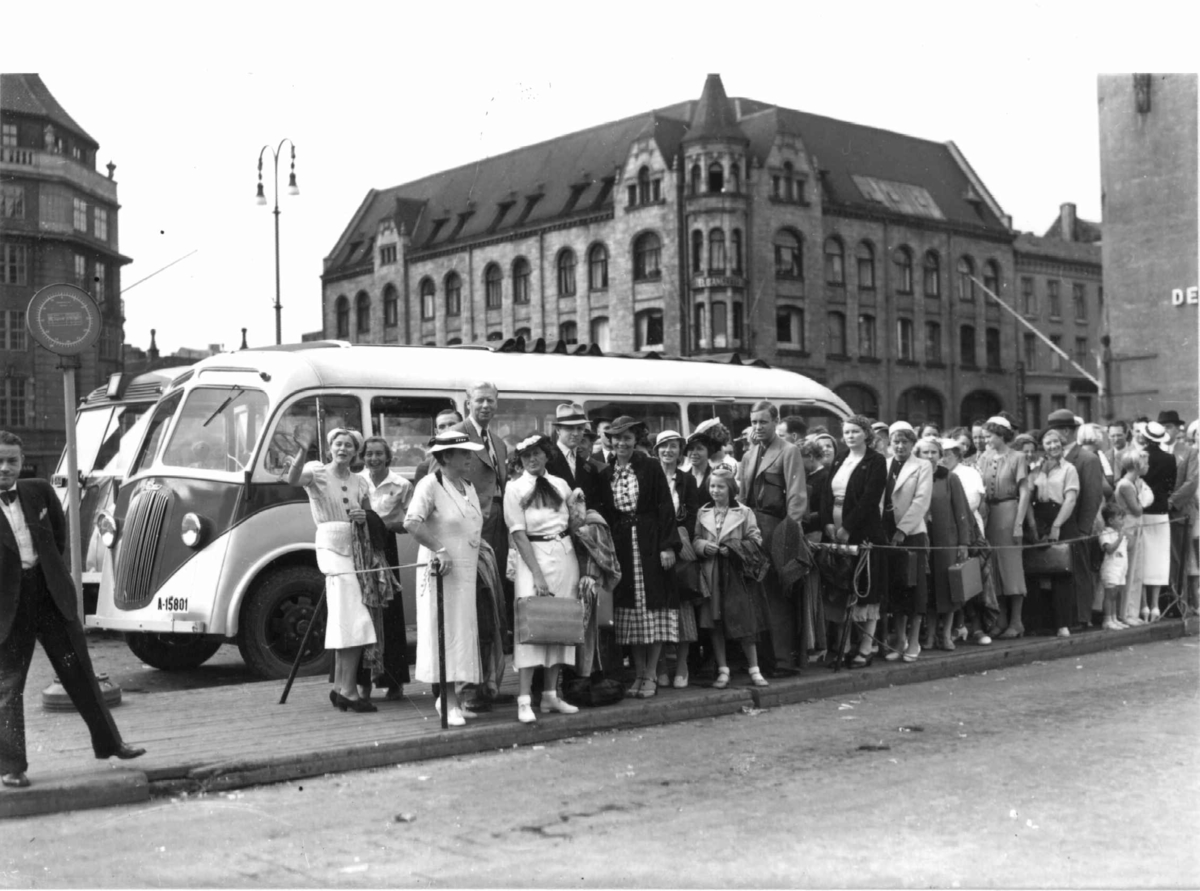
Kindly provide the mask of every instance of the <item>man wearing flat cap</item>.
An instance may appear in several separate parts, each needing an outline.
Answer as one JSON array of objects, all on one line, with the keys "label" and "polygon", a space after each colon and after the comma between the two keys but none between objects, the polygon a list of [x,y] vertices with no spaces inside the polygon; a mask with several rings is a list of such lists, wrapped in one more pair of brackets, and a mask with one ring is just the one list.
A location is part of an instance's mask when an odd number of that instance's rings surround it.
[{"label": "man wearing flat cap", "polygon": [[[1080,537],[1092,536],[1097,516],[1103,503],[1104,474],[1099,457],[1089,450],[1081,447],[1075,440],[1080,420],[1069,410],[1059,409],[1049,415],[1047,429],[1057,430],[1064,443],[1064,458],[1075,467],[1079,477],[1080,487],[1073,516]],[[1092,565],[1092,541],[1077,541],[1070,544],[1072,555],[1072,574],[1070,578],[1055,577],[1053,584],[1056,596],[1061,593],[1060,586],[1073,585],[1076,608],[1076,623],[1090,625],[1097,574]]]},{"label": "man wearing flat cap", "polygon": [[566,481],[572,490],[577,488],[582,490],[588,509],[600,510],[599,495],[596,489],[599,475],[591,461],[579,459],[579,445],[585,431],[590,426],[584,407],[577,403],[565,403],[557,406],[555,419],[553,424],[557,448],[551,456],[546,468],[547,472]]},{"label": "man wearing flat cap", "polygon": [[1169,437],[1169,445],[1165,448],[1172,453],[1176,462],[1175,486],[1168,500],[1170,530],[1170,584],[1177,597],[1186,596],[1189,604],[1195,601],[1195,581],[1187,575],[1187,551],[1197,520],[1196,492],[1200,478],[1197,449],[1181,435],[1186,426],[1176,410],[1167,410],[1158,414],[1158,423],[1162,425]]}]

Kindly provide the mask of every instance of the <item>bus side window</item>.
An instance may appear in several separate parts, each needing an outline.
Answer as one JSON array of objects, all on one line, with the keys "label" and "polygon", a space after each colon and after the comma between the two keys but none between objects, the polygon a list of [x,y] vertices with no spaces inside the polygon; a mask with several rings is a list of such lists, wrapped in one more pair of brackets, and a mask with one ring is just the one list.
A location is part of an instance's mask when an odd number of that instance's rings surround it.
[{"label": "bus side window", "polygon": [[291,463],[299,448],[298,438],[307,438],[311,442],[303,461],[323,461],[327,452],[324,438],[330,431],[339,427],[348,427],[362,432],[361,403],[358,397],[345,394],[323,394],[318,396],[307,396],[292,403],[279,418],[264,455],[263,468],[270,475],[278,477],[287,473]]},{"label": "bus side window", "polygon": [[392,452],[392,467],[412,470],[425,458],[427,443],[433,434],[436,415],[445,408],[455,408],[453,400],[445,397],[412,397],[376,396],[371,399],[370,410],[372,425],[372,435],[383,437],[388,442]]},{"label": "bus side window", "polygon": [[623,415],[628,415],[647,424],[649,440],[652,444],[657,434],[665,430],[674,430],[682,433],[680,406],[675,402],[649,402],[588,400],[584,406],[591,419],[604,418],[610,420]]}]

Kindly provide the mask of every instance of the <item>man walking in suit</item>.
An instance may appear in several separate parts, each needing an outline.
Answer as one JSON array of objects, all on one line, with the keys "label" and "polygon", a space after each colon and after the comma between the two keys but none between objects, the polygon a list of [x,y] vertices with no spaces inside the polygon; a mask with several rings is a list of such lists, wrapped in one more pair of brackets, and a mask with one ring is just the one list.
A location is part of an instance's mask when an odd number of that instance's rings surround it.
[{"label": "man walking in suit", "polygon": [[96,758],[137,758],[146,750],[124,744],[104,701],[92,668],[78,612],[75,586],[62,553],[67,545],[65,515],[51,486],[41,479],[18,480],[23,463],[22,441],[14,434],[0,430],[0,783],[7,787],[28,787],[24,716],[24,688],[36,641],[40,641],[66,692],[88,726]]},{"label": "man walking in suit", "polygon": [[595,485],[598,480],[598,472],[590,461],[580,459],[578,453],[580,440],[589,423],[584,407],[576,403],[565,403],[557,406],[554,427],[557,449],[547,464],[547,472],[565,480],[573,491],[577,488],[582,490],[588,509],[600,510],[599,500]]},{"label": "man walking in suit", "polygon": [[[790,519],[800,525],[807,509],[807,494],[804,467],[800,449],[777,436],[778,408],[768,401],[758,401],[751,408],[751,444],[741,459],[740,476],[744,504],[753,510],[763,536],[765,550],[770,553],[773,532],[783,520]],[[771,630],[770,643],[774,653],[774,671],[786,671],[792,668],[797,626],[797,596],[802,584],[793,585],[790,590],[785,590],[773,565],[764,582],[770,613]]]}]

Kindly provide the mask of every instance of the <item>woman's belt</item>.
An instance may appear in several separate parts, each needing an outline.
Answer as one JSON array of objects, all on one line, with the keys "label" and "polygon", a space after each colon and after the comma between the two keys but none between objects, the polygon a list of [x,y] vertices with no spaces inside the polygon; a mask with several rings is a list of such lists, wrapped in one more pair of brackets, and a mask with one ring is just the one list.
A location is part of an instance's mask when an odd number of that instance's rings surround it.
[{"label": "woman's belt", "polygon": [[989,505],[993,505],[1019,500],[1015,497],[998,498],[990,497],[985,499],[986,503]]},{"label": "woman's belt", "polygon": [[558,540],[569,536],[569,530],[564,530],[558,533],[545,535],[531,535],[527,534],[527,539],[532,542],[545,542]]},{"label": "woman's belt", "polygon": [[843,506],[845,501],[845,496],[834,496],[834,506]]}]

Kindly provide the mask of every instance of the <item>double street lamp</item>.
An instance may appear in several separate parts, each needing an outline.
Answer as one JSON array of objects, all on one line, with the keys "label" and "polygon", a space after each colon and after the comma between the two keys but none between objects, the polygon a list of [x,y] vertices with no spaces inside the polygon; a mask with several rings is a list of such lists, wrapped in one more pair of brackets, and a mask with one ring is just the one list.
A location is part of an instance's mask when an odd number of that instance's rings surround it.
[{"label": "double street lamp", "polygon": [[280,250],[279,221],[280,214],[278,181],[279,175],[279,161],[285,142],[290,146],[290,169],[287,192],[291,195],[298,195],[299,191],[296,179],[295,166],[296,147],[290,139],[284,138],[275,149],[265,144],[260,150],[258,162],[257,204],[264,206],[268,203],[264,192],[263,173],[263,160],[265,152],[270,151],[274,162],[274,197],[275,273],[275,312],[276,344],[282,344],[281,315]]}]

